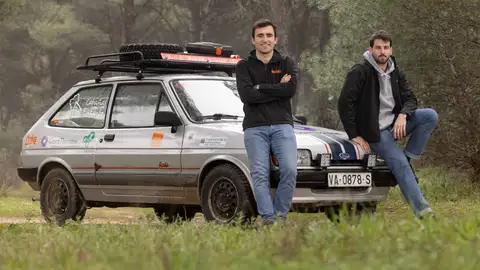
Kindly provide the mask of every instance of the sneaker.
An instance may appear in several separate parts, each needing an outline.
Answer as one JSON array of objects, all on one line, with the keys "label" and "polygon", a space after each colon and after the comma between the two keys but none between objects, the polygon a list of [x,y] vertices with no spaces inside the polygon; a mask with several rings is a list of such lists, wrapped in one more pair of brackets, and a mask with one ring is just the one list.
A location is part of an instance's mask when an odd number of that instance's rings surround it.
[{"label": "sneaker", "polygon": [[424,213],[419,216],[419,219],[422,220],[431,220],[436,221],[436,216],[434,212],[433,212],[431,208],[428,208]]},{"label": "sneaker", "polygon": [[265,226],[270,226],[276,223],[276,220],[271,219],[267,219],[267,220],[262,221],[262,225]]}]

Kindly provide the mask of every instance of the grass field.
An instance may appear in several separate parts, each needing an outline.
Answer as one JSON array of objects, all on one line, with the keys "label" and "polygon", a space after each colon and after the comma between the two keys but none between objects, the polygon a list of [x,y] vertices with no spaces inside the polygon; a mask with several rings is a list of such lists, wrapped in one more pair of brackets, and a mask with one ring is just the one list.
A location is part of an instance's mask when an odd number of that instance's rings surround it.
[{"label": "grass field", "polygon": [[[451,175],[439,170],[424,170],[420,173],[422,189],[438,215],[438,221],[419,221],[413,218],[410,210],[401,197],[398,188],[393,189],[388,200],[381,205],[377,213],[369,218],[338,224],[330,223],[323,214],[291,214],[287,228],[276,227],[256,229],[244,229],[205,223],[200,215],[192,222],[168,225],[153,218],[151,209],[88,209],[84,224],[69,224],[62,228],[45,224],[28,223],[16,224],[0,223],[0,269],[130,269],[258,269],[378,269],[480,269],[480,188],[463,182],[461,177]],[[24,197],[27,189],[23,189],[8,197],[0,197],[0,218],[7,220],[15,217],[30,220],[40,219],[39,203],[31,201],[30,197]],[[93,224],[98,218],[105,224]],[[114,221],[120,221],[124,224],[107,224]]]}]

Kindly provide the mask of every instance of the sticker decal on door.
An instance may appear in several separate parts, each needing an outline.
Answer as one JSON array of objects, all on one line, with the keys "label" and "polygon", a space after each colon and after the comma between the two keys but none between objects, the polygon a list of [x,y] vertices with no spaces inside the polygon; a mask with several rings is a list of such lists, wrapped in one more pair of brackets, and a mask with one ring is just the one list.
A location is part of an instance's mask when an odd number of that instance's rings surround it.
[{"label": "sticker decal on door", "polygon": [[85,143],[85,147],[88,147],[89,143],[94,140],[95,136],[95,132],[91,131],[93,132],[91,132],[86,136],[83,137],[83,143]]},{"label": "sticker decal on door", "polygon": [[152,147],[159,147],[161,144],[163,140],[164,134],[163,132],[154,132],[152,135]]}]

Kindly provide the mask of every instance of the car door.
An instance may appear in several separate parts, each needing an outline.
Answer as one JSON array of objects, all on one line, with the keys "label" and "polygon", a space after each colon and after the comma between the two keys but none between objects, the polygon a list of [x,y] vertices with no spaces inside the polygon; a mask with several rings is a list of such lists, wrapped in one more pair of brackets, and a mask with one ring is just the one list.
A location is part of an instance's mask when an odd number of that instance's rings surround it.
[{"label": "car door", "polygon": [[107,107],[113,88],[113,84],[99,84],[94,86],[90,85],[81,87],[70,96],[65,102],[52,116],[38,138],[39,146],[48,155],[64,161],[70,168],[74,177],[82,190],[87,199],[99,189],[94,173],[94,153],[97,141],[90,136],[104,128],[106,121]]},{"label": "car door", "polygon": [[171,127],[155,127],[154,122],[155,111],[162,110],[172,111],[172,108],[166,96],[161,82],[141,82],[118,83],[114,96],[108,126],[99,136],[99,140],[95,154],[96,176],[103,192],[107,195],[163,197],[186,197],[182,184],[178,180],[181,170],[180,153],[183,135],[183,127],[178,128],[175,132]]}]

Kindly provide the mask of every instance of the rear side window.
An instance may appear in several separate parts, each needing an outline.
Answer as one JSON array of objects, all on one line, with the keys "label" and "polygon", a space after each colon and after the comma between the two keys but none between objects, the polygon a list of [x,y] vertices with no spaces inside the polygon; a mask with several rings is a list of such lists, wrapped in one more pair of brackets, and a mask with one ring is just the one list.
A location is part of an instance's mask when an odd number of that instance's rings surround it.
[{"label": "rear side window", "polygon": [[108,103],[113,86],[111,85],[103,85],[92,87],[84,88],[74,94],[53,117],[50,121],[50,125],[57,127],[80,128],[102,128],[104,127]]},{"label": "rear side window", "polygon": [[[163,88],[161,84],[151,83],[142,83],[140,84],[128,84],[118,85],[117,91],[115,97],[111,117],[110,128],[129,128],[152,127],[154,126],[154,116],[159,104],[159,98],[163,92]],[[160,104],[160,107],[164,109],[164,104]]]}]

